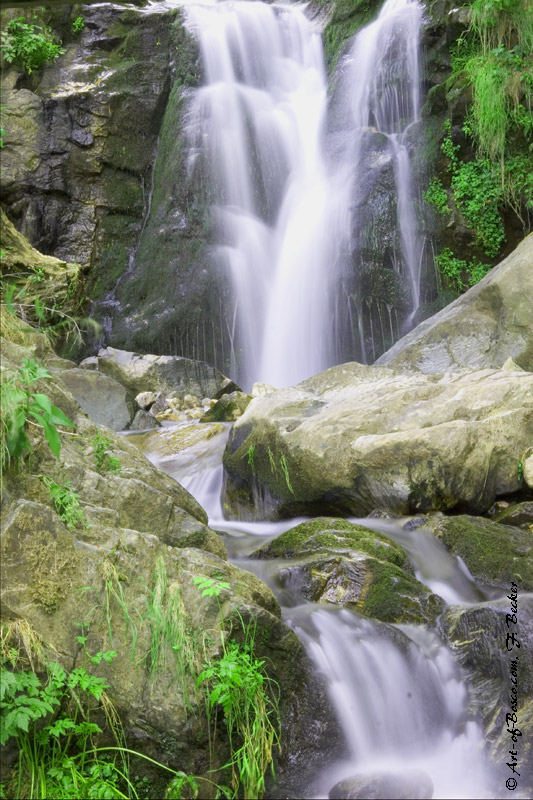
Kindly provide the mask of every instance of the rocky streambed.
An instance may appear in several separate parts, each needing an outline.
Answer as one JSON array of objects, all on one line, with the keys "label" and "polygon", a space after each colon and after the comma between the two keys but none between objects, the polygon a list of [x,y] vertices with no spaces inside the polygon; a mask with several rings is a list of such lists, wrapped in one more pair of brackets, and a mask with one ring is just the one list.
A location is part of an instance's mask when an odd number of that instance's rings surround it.
[{"label": "rocky streambed", "polygon": [[[175,356],[142,354],[106,348],[79,364],[57,357],[44,335],[12,320],[2,341],[2,365],[8,378],[28,358],[45,365],[51,376],[35,385],[77,425],[61,432],[61,459],[54,458],[39,426],[27,426],[32,450],[22,469],[7,471],[3,479],[2,534],[2,619],[16,638],[28,626],[68,671],[88,652],[116,651],[113,663],[99,662],[95,672],[104,678],[130,745],[174,768],[205,776],[228,762],[230,744],[220,724],[214,741],[191,672],[177,682],[174,640],[162,640],[154,679],[154,597],[161,613],[177,614],[187,642],[208,634],[201,659],[219,659],[224,622],[232,613],[255,625],[255,653],[280,691],[281,749],[267,792],[274,797],[499,797],[512,771],[508,764],[510,741],[516,738],[521,797],[531,790],[533,599],[532,381],[526,356],[498,342],[500,362],[427,373],[413,368],[343,364],[285,390],[257,384],[249,396],[211,366]],[[49,490],[50,482],[74,492],[83,515],[73,520],[61,514]],[[217,596],[200,595],[198,579],[221,586]],[[531,237],[517,251],[519,268]],[[8,748],[4,756],[8,769],[16,754]],[[154,792],[161,777],[147,771]],[[491,293],[491,276],[479,285]]]}]

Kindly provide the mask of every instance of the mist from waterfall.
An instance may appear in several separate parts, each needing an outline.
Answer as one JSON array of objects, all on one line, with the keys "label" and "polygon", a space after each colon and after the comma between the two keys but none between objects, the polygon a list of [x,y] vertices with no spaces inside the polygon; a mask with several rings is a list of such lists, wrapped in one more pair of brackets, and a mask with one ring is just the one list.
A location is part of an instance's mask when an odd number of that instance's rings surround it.
[{"label": "mist from waterfall", "polygon": [[[345,359],[368,360],[376,354],[368,351],[357,276],[360,255],[357,207],[368,166],[367,133],[375,129],[385,135],[397,187],[397,213],[402,242],[394,261],[409,298],[408,326],[420,302],[420,245],[417,237],[406,132],[419,115],[418,39],[423,8],[414,0],[387,0],[377,20],[360,31],[342,65],[333,104],[334,132],[328,122],[327,82],[319,26],[305,16],[305,6],[243,1],[186,5],[187,25],[199,42],[205,83],[194,92],[185,117],[189,176],[201,175],[214,220],[214,263],[230,280],[234,304],[228,311],[233,373],[246,388],[256,379],[278,386],[293,384]],[[399,333],[399,323],[389,313],[391,338]]]}]

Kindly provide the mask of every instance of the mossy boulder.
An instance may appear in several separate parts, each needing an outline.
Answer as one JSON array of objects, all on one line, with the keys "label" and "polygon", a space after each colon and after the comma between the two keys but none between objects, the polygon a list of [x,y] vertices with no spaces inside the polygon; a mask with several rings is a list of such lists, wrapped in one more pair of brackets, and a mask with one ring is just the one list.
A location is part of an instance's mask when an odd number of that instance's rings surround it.
[{"label": "mossy boulder", "polygon": [[136,435],[130,439],[141,451],[151,458],[158,457],[167,457],[196,446],[201,443],[206,442],[224,433],[227,427],[220,423],[212,423],[203,425],[187,423],[178,426],[166,428],[156,431]]},{"label": "mossy boulder", "polygon": [[509,505],[508,507],[498,512],[494,518],[494,521],[503,524],[526,528],[533,533],[533,501],[526,501]]},{"label": "mossy boulder", "polygon": [[243,392],[232,392],[221,397],[199,420],[203,423],[214,422],[224,422],[222,421],[232,422],[239,418],[244,412],[251,401],[251,396]]},{"label": "mossy boulder", "polygon": [[[2,621],[8,632],[19,624],[29,626],[50,648],[47,655],[70,669],[83,663],[83,653],[78,638],[81,624],[87,636],[86,647],[90,655],[113,648],[118,654],[112,663],[101,662],[94,670],[109,683],[108,693],[122,721],[128,745],[179,770],[205,775],[230,759],[229,743],[221,727],[214,749],[205,712],[205,699],[196,688],[197,674],[207,658],[219,658],[222,638],[228,635],[230,617],[235,638],[243,637],[239,619],[255,628],[255,655],[264,660],[269,676],[279,685],[284,759],[305,769],[309,753],[318,742],[326,748],[332,721],[321,697],[323,689],[311,672],[301,643],[281,619],[279,606],[270,589],[254,575],[228,563],[222,538],[208,527],[206,514],[190,494],[173,479],[156,469],[129,440],[89,421],[64,384],[59,370],[36,385],[77,424],[76,432],[61,432],[60,460],[53,457],[38,425],[28,430],[33,451],[21,470],[8,469],[3,476],[2,523],[0,538],[2,579]],[[83,516],[75,521],[60,513],[41,475],[74,491]],[[3,369],[12,369],[32,352],[16,344],[2,342]],[[106,469],[96,458],[94,439],[105,436],[108,450],[120,463],[120,469]],[[202,597],[194,579],[201,576],[229,584],[217,597]],[[182,633],[160,638],[158,625],[167,614]],[[183,673],[175,648],[177,635],[189,656]]]},{"label": "mossy boulder", "polygon": [[261,495],[270,517],[320,514],[365,516],[377,508],[403,515],[457,509],[478,513],[487,511],[498,497],[516,492],[524,487],[516,465],[533,438],[533,374],[518,370],[485,370],[429,375],[419,372],[401,372],[387,368],[348,363],[331,368],[297,385],[254,398],[232,429],[223,459],[227,477],[224,500],[227,511],[235,516],[253,516],[255,499]]},{"label": "mossy boulder", "polygon": [[530,531],[478,517],[460,515],[452,517],[429,517],[426,524],[451,552],[461,557],[474,577],[490,586],[507,589],[512,581],[516,581],[521,591],[533,591],[533,537]]},{"label": "mossy boulder", "polygon": [[322,518],[305,522],[286,532],[253,554],[257,558],[280,558],[278,580],[284,591],[292,600],[303,597],[309,600],[350,606],[361,614],[387,622],[432,622],[444,606],[442,600],[414,578],[406,553],[399,545],[381,534],[341,519]]}]

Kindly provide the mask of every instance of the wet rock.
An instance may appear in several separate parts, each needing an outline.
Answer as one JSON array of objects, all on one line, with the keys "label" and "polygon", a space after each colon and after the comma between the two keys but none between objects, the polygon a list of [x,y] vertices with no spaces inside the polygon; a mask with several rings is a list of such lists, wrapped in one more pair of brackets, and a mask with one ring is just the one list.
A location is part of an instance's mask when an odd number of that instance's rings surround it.
[{"label": "wet rock", "polygon": [[533,501],[527,501],[511,505],[495,514],[494,521],[503,524],[527,528],[533,532]]},{"label": "wet rock", "polygon": [[231,422],[236,420],[244,413],[252,398],[244,392],[233,392],[220,398],[200,419],[201,422],[209,422],[222,421]]},{"label": "wet rock", "polygon": [[[468,676],[470,712],[482,722],[490,757],[495,769],[510,776],[507,766],[511,741],[506,714],[516,712],[517,722],[511,726],[520,729],[518,749],[521,768],[519,786],[524,798],[533,792],[533,765],[530,757],[533,745],[533,705],[531,699],[533,688],[533,595],[522,593],[517,585],[510,584],[502,598],[466,607],[450,607],[440,619],[440,625],[452,650]],[[514,673],[516,695],[512,695]]]},{"label": "wet rock", "polygon": [[150,413],[142,408],[137,410],[133,419],[129,426],[129,430],[134,431],[142,431],[150,429],[156,429],[160,428],[160,422]]},{"label": "wet rock", "polygon": [[[146,391],[148,392],[141,392],[135,397],[135,401],[140,409],[148,411],[155,401],[157,396],[154,392]],[[97,366],[98,364],[98,358],[95,359]]]},{"label": "wet rock", "polygon": [[414,578],[406,553],[401,546],[379,533],[341,519],[320,518],[299,525],[287,531],[253,554],[256,558],[276,558],[282,560],[279,567],[278,580],[289,602],[298,602],[298,598],[350,606],[361,614],[387,622],[411,622],[416,623],[433,621],[444,605],[442,600]]},{"label": "wet rock", "polygon": [[533,371],[533,329],[531,325],[531,308],[533,304],[533,276],[530,268],[533,257],[533,234],[529,234],[514,251],[477,284],[445,308],[416,327],[377,360],[376,364],[401,369],[413,369],[428,373],[438,373],[465,367],[473,369],[502,367],[508,358],[512,358],[522,369]]},{"label": "wet rock", "polygon": [[170,405],[165,397],[162,393],[158,393],[150,409],[150,414],[156,417],[163,414],[170,409]]},{"label": "wet rock", "polygon": [[341,781],[334,786],[329,793],[330,800],[430,800],[433,796],[433,783],[429,775],[421,770],[404,770],[400,772],[380,773],[356,775]]},{"label": "wet rock", "polygon": [[98,369],[118,381],[136,394],[148,391],[160,393],[165,397],[172,395],[184,399],[186,395],[220,397],[234,384],[216,369],[205,363],[175,356],[164,356],[152,354],[141,354],[109,347],[101,349],[98,353]]},{"label": "wet rock", "polygon": [[133,437],[131,441],[143,452],[153,458],[154,456],[165,457],[171,456],[181,451],[191,448],[200,443],[209,440],[225,431],[225,426],[217,422],[206,425],[199,425],[195,423],[181,424],[175,427],[167,427],[152,433],[148,433]]},{"label": "wet rock", "polygon": [[404,515],[437,510],[447,511],[459,507],[476,514],[490,509],[496,497],[516,492],[523,486],[517,468],[517,460],[533,440],[533,373],[485,370],[437,375],[403,372],[351,363],[334,367],[296,386],[255,398],[233,427],[223,460],[228,477],[225,490],[226,508],[237,515],[249,513],[259,493],[263,496],[272,516],[322,513],[364,516],[376,508]]},{"label": "wet rock", "polygon": [[533,591],[533,538],[530,532],[509,524],[505,525],[482,518],[461,515],[452,517],[439,516],[427,518],[426,526],[455,554],[461,557],[474,577],[491,586],[507,589],[513,580],[518,581],[521,591]]},{"label": "wet rock", "polygon": [[112,378],[97,371],[76,368],[62,371],[61,376],[62,381],[81,407],[94,422],[117,431],[126,429],[129,425],[133,415],[133,404],[130,394],[123,385]]}]

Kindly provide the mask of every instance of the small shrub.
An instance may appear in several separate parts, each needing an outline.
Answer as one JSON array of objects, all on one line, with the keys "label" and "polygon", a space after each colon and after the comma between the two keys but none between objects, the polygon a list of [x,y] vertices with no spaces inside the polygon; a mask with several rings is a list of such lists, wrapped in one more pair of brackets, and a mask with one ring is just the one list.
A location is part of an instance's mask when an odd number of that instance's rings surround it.
[{"label": "small shrub", "polygon": [[38,69],[44,64],[57,58],[65,52],[60,43],[56,42],[50,29],[36,24],[26,22],[24,17],[20,17],[9,22],[1,40],[3,57],[8,63],[12,63],[23,69],[29,74]]},{"label": "small shrub", "polygon": [[423,198],[425,202],[433,207],[441,215],[446,215],[450,213],[450,209],[448,205],[448,198],[446,190],[438,178],[433,178],[430,183],[427,190],[423,193]]},{"label": "small shrub", "polygon": [[104,472],[121,473],[121,462],[117,457],[110,454],[109,451],[113,445],[112,440],[98,433],[91,440],[94,450],[95,465],[98,472],[102,473]]},{"label": "small shrub", "polygon": [[450,248],[444,248],[435,258],[436,265],[440,273],[444,278],[447,286],[457,292],[461,292],[474,285],[485,276],[491,268],[489,265],[481,263],[476,260],[469,262],[465,260],[457,258],[453,253]]},{"label": "small shrub", "polygon": [[31,388],[36,381],[52,377],[45,368],[37,364],[33,359],[25,359],[19,369],[2,383],[0,391],[0,464],[2,469],[15,464],[31,447],[26,431],[26,425],[36,423],[43,428],[45,437],[53,454],[58,458],[60,453],[60,439],[57,425],[75,427],[60,409],[53,405],[46,394],[32,392]]},{"label": "small shrub", "polygon": [[77,527],[88,527],[84,514],[79,503],[79,497],[76,492],[72,489],[68,483],[60,484],[44,475],[41,479],[48,490],[52,501],[58,514],[67,527],[71,530]]},{"label": "small shrub", "polygon": [[72,29],[75,34],[80,34],[83,30],[85,26],[85,21],[83,17],[81,16],[77,16],[73,21],[72,25]]}]

